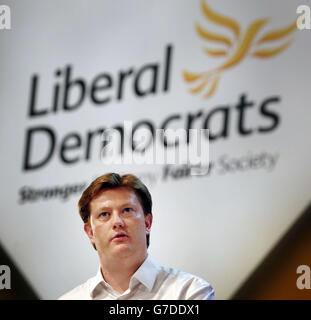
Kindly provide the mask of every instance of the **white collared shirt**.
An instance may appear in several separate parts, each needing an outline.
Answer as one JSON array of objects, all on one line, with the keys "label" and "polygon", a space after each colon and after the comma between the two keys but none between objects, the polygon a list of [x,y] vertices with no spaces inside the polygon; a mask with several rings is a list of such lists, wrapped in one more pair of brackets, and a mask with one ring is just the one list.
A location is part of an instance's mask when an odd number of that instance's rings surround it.
[{"label": "white collared shirt", "polygon": [[101,272],[100,267],[95,277],[91,278],[81,285],[80,285],[69,292],[61,296],[58,300],[210,300],[214,299],[214,290],[211,285],[204,280],[194,275],[171,268],[159,266],[148,256],[131,278],[129,288],[121,294],[114,290],[104,279]]}]

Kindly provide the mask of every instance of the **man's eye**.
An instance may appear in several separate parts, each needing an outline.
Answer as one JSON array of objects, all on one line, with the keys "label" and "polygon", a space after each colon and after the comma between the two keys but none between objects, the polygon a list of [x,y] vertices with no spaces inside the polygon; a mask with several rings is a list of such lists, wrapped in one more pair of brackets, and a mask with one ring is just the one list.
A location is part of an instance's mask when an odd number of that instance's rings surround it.
[{"label": "man's eye", "polygon": [[127,207],[129,208],[125,208],[124,211],[127,212],[132,212],[133,210],[134,209]]},{"label": "man's eye", "polygon": [[107,212],[103,212],[99,215],[104,217],[108,216],[109,213]]}]

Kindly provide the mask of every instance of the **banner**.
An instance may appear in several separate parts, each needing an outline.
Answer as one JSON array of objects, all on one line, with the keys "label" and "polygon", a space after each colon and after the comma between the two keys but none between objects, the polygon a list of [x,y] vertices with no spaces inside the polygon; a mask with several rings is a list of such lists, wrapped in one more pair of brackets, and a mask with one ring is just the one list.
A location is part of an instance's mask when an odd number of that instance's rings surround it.
[{"label": "banner", "polygon": [[[302,1],[210,0],[138,1],[30,1],[25,2],[5,1],[10,10],[10,29],[0,30],[1,155],[0,159],[2,204],[0,231],[0,241],[42,299],[55,299],[95,274],[98,267],[98,258],[85,233],[77,208],[77,203],[84,189],[94,178],[107,172],[132,173],[140,177],[150,190],[154,203],[149,252],[157,263],[198,275],[214,285],[216,299],[227,299],[233,294],[296,219],[310,201],[311,173],[309,166],[311,158],[310,138],[311,94],[308,85],[311,65],[309,57],[311,30],[297,27],[297,9]],[[131,121],[133,132],[145,129],[152,133],[159,129],[209,129],[209,165],[204,174],[192,175],[189,166],[182,164],[106,165],[100,157],[103,146],[102,135],[105,129],[115,129],[123,133],[125,121]],[[147,141],[143,148],[149,149],[151,141]],[[309,0],[303,4],[311,7]]]}]

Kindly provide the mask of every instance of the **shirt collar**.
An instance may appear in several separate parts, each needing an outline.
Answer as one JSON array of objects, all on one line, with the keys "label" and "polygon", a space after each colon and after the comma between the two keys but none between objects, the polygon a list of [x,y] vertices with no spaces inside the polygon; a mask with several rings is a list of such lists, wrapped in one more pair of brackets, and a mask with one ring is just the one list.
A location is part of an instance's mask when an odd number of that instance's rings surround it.
[{"label": "shirt collar", "polygon": [[101,271],[101,267],[99,266],[97,273],[94,277],[90,279],[89,290],[89,294],[93,297],[94,292],[96,288],[100,283],[104,282],[106,285],[106,283],[102,275]]},{"label": "shirt collar", "polygon": [[154,285],[155,281],[160,269],[151,258],[149,254],[148,253],[147,257],[140,267],[137,270],[132,277],[132,278],[136,279],[146,287],[149,291],[149,293],[152,289]]},{"label": "shirt collar", "polygon": [[[136,279],[137,280],[141,283],[147,288],[150,293],[153,287],[157,276],[160,270],[159,266],[152,260],[149,254],[147,254],[147,257],[131,278],[130,283],[131,285],[132,279]],[[92,278],[90,280],[89,290],[89,294],[93,297],[95,289],[96,289],[99,284],[103,283],[106,287],[110,287],[110,286],[104,279],[101,272],[101,267],[99,266],[97,274]]]}]

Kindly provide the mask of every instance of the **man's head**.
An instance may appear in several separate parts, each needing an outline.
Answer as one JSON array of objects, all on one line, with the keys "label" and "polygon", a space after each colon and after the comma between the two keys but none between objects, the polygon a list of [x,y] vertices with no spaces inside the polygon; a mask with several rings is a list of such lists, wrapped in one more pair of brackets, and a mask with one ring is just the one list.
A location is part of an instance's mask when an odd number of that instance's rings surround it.
[{"label": "man's head", "polygon": [[115,253],[126,252],[130,254],[138,250],[145,250],[149,245],[150,230],[152,222],[152,201],[151,196],[146,186],[134,175],[128,174],[121,176],[115,173],[109,173],[95,179],[83,193],[79,201],[79,212],[81,217],[84,222],[84,229],[93,244],[94,248],[108,254]]}]

